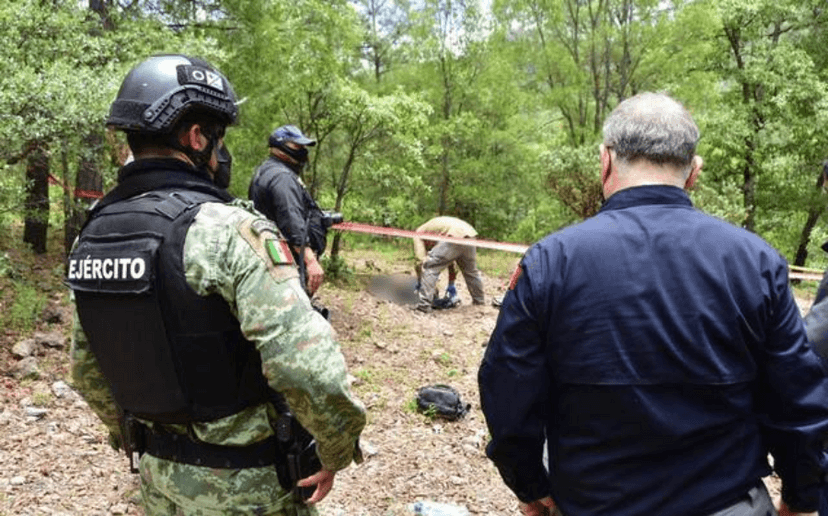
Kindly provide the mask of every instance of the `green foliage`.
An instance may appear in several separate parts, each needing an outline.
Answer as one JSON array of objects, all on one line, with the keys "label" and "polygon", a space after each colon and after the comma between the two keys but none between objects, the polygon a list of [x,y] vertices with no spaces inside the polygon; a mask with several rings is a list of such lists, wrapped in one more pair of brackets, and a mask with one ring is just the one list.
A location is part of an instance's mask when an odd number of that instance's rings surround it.
[{"label": "green foliage", "polygon": [[426,409],[422,411],[422,414],[430,421],[434,421],[437,417],[437,410],[435,405],[431,404]]},{"label": "green foliage", "polygon": [[414,97],[401,92],[379,96],[371,94],[350,81],[340,81],[331,90],[331,110],[328,116],[320,121],[330,128],[325,150],[320,149],[319,156],[330,171],[330,184],[334,187],[336,207],[340,207],[346,195],[355,188],[387,188],[393,184],[397,192],[401,187],[417,188],[423,182],[416,174],[420,167],[420,141],[415,134],[426,125],[428,107]]},{"label": "green foliage", "polygon": [[[302,0],[293,2],[232,0],[99,2],[97,11],[73,0],[0,2],[0,45],[5,49],[0,78],[0,231],[15,220],[25,198],[25,151],[34,141],[49,149],[52,173],[72,186],[80,158],[112,164],[110,145],[85,144],[88,134],[103,135],[103,120],[126,72],[141,59],[156,52],[182,52],[211,60],[230,78],[241,100],[239,124],[226,134],[236,171],[229,191],[244,198],[252,171],[265,158],[267,135],[280,124],[295,123],[319,140],[303,179],[323,207],[343,212],[347,220],[412,229],[437,213],[459,216],[473,224],[484,238],[530,243],[595,211],[598,180],[597,146],[603,119],[619,101],[641,90],[665,90],[685,102],[703,131],[699,151],[707,163],[692,199],[700,209],[756,231],[789,257],[795,252],[809,214],[823,210],[828,200],[813,187],[828,146],[828,86],[824,8],[817,0],[714,0],[667,2],[636,0],[622,4],[595,0],[493,0],[491,20],[478,10],[478,2]],[[819,264],[824,254],[816,247],[826,237],[821,219],[808,240],[809,258]],[[348,281],[348,268],[335,260],[327,264],[329,278]],[[115,165],[102,166],[105,188],[115,184]]]},{"label": "green foliage", "polygon": [[435,361],[442,365],[447,367],[447,366],[451,365],[452,361],[451,356],[446,352],[441,352],[435,359]]},{"label": "green foliage", "polygon": [[426,421],[432,422],[436,420],[438,415],[436,407],[434,404],[430,404],[429,406],[422,410],[420,408],[416,397],[412,398],[406,403],[405,410],[412,413],[419,413],[423,416]]},{"label": "green foliage", "polygon": [[33,393],[32,398],[32,402],[33,406],[40,407],[44,407],[48,406],[53,401],[54,397],[50,392],[44,391],[38,391]]},{"label": "green foliage", "polygon": [[0,313],[0,327],[15,331],[28,332],[32,331],[35,323],[45,305],[47,300],[46,295],[39,291],[35,285],[28,284],[24,281],[12,281],[12,300],[9,308]]},{"label": "green foliage", "polygon": [[418,411],[417,399],[415,397],[409,399],[404,408],[407,412],[413,413],[417,413]]},{"label": "green foliage", "polygon": [[[740,223],[766,237],[788,256],[792,254],[807,213],[800,209],[814,204],[799,201],[808,195],[828,144],[821,129],[825,121],[826,86],[815,67],[810,50],[810,38],[822,31],[807,29],[823,22],[808,3],[791,2],[730,0],[715,3],[716,45],[709,46],[704,57],[718,72],[717,95],[696,106],[703,111],[699,117],[706,129],[708,158],[706,167],[717,184],[741,188],[742,216]],[[773,215],[781,205],[788,214],[777,219]]]},{"label": "green foliage", "polygon": [[0,229],[7,227],[16,214],[22,211],[24,204],[25,195],[23,182],[13,174],[12,168],[0,162]]},{"label": "green foliage", "polygon": [[538,99],[547,109],[553,109],[563,117],[568,143],[575,147],[589,143],[600,130],[600,125],[614,104],[635,92],[656,88],[657,74],[670,57],[663,48],[673,22],[669,12],[676,7],[651,0],[626,1],[622,6],[616,3],[596,0],[565,0],[558,2],[539,2],[535,0],[495,1],[494,11],[503,26],[510,28],[506,38],[514,44],[516,72],[524,76],[525,85],[541,94]]},{"label": "green foliage", "polygon": [[744,206],[742,202],[742,192],[735,183],[718,183],[705,181],[704,170],[691,194],[691,198],[696,207],[707,213],[727,221],[735,225],[741,225],[745,218]]},{"label": "green foliage", "polygon": [[6,277],[10,278],[15,279],[19,278],[19,271],[17,271],[8,254],[9,253],[2,253],[0,256],[0,277]]},{"label": "green foliage", "polygon": [[322,265],[324,269],[326,281],[331,281],[339,285],[352,283],[354,274],[353,270],[342,257],[338,256],[334,257],[325,254],[322,259]]},{"label": "green foliage", "polygon": [[547,201],[531,207],[517,224],[513,231],[507,235],[507,240],[511,242],[530,244],[536,242],[548,234],[557,230],[575,221],[570,210],[564,208],[550,197]]},{"label": "green foliage", "polygon": [[496,281],[501,281],[504,285],[514,270],[522,255],[515,253],[507,253],[500,251],[485,249],[477,249],[477,260],[478,268],[484,272],[486,276]]},{"label": "green foliage", "polygon": [[547,184],[552,194],[571,210],[572,214],[579,219],[587,218],[595,214],[599,208],[602,198],[602,188],[600,180],[600,174],[597,145],[593,144],[576,147],[555,146],[541,156],[548,171]]},{"label": "green foliage", "polygon": [[[0,45],[4,50],[4,58],[0,64],[0,139],[3,144],[0,152],[0,230],[11,221],[6,215],[11,210],[19,210],[25,196],[24,169],[27,151],[35,144],[50,151],[50,171],[72,187],[76,165],[80,156],[99,162],[108,161],[111,150],[104,145],[88,150],[87,136],[94,133],[103,142],[105,116],[123,78],[131,67],[150,54],[162,52],[185,52],[212,57],[218,54],[209,39],[200,39],[175,32],[156,19],[146,16],[152,12],[101,4],[106,11],[106,16],[76,2],[58,1],[45,3],[32,0],[0,3]],[[103,171],[106,186],[114,183],[114,169]],[[98,156],[86,155],[89,150]]]},{"label": "green foliage", "polygon": [[45,4],[32,0],[0,4],[0,44],[6,50],[0,70],[0,113],[4,113],[4,123],[0,125],[0,140],[19,144],[34,139],[63,143],[72,135],[92,131],[103,132],[102,122],[124,75],[140,56],[163,50],[163,35],[159,33],[159,26],[141,21],[124,20],[119,32],[101,31],[99,19],[88,10],[79,8],[76,2],[56,2]]},{"label": "green foliage", "polygon": [[267,151],[267,137],[274,128],[289,123],[295,124],[318,139],[321,147],[329,130],[316,121],[335,105],[329,102],[330,88],[353,60],[350,50],[358,48],[357,30],[358,22],[353,11],[342,1],[301,0],[296,2],[252,2],[233,0],[223,2],[236,27],[223,35],[224,48],[232,50],[223,67],[240,97],[246,99],[240,110],[241,125],[229,133],[228,140],[233,146],[236,164],[245,171],[243,180],[233,182],[242,184],[245,192],[250,171],[263,159]]},{"label": "green foliage", "polygon": [[371,370],[365,368],[355,371],[354,376],[366,383],[373,383],[373,374]]}]

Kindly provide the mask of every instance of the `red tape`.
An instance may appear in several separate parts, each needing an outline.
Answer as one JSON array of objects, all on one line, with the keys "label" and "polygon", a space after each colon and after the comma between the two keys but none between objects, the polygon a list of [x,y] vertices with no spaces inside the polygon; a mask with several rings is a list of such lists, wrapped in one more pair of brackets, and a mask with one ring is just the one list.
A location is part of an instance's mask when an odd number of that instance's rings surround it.
[{"label": "red tape", "polygon": [[[93,191],[76,188],[73,193],[74,197],[79,198],[95,199],[99,199],[103,197],[103,193],[98,191]],[[50,173],[48,177],[48,182],[59,186],[67,192],[71,189]]]},{"label": "red tape", "polygon": [[451,242],[462,245],[467,245],[484,248],[513,252],[522,254],[530,247],[526,245],[514,243],[505,243],[488,240],[470,238],[454,237],[428,232],[419,232],[394,228],[376,226],[351,222],[343,222],[331,226],[332,229],[406,238],[417,238],[428,240]]},{"label": "red tape", "polygon": [[103,198],[103,193],[101,192],[85,190],[77,188],[74,191],[74,196],[76,197],[92,199],[98,199]]},{"label": "red tape", "polygon": [[[523,244],[498,242],[489,240],[454,237],[427,232],[422,232],[350,222],[343,222],[331,226],[332,229],[404,238],[418,238],[430,240],[450,242],[459,244],[505,251],[523,254],[530,247]],[[824,271],[796,266],[789,266],[789,278],[798,280],[815,281],[821,281]]]}]

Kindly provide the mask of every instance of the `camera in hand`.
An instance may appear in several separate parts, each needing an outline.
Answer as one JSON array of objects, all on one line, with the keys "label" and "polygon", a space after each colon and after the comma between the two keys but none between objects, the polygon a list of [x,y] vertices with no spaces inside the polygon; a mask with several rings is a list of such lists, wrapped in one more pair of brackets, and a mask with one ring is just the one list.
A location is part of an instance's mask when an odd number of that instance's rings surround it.
[{"label": "camera in hand", "polygon": [[342,213],[333,211],[322,211],[322,223],[325,228],[329,228],[333,225],[343,222],[344,218]]}]

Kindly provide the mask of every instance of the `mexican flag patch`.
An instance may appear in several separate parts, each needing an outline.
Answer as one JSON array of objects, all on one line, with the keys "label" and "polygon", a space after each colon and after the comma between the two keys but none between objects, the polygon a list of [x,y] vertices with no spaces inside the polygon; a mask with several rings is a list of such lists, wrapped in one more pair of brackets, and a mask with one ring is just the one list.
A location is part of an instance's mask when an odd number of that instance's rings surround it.
[{"label": "mexican flag patch", "polygon": [[274,264],[293,264],[294,262],[293,256],[288,244],[286,241],[277,239],[267,239],[265,243],[265,247],[270,257]]}]

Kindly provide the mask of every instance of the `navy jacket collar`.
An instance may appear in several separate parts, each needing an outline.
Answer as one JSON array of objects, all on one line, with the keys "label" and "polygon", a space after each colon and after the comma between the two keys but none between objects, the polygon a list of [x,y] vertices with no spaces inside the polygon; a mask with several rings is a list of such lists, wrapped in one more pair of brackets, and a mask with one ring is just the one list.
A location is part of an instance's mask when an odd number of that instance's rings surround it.
[{"label": "navy jacket collar", "polygon": [[599,212],[622,209],[646,205],[664,205],[671,204],[687,206],[692,206],[692,203],[687,193],[682,189],[674,186],[664,185],[648,185],[625,189],[617,192],[604,202]]}]

